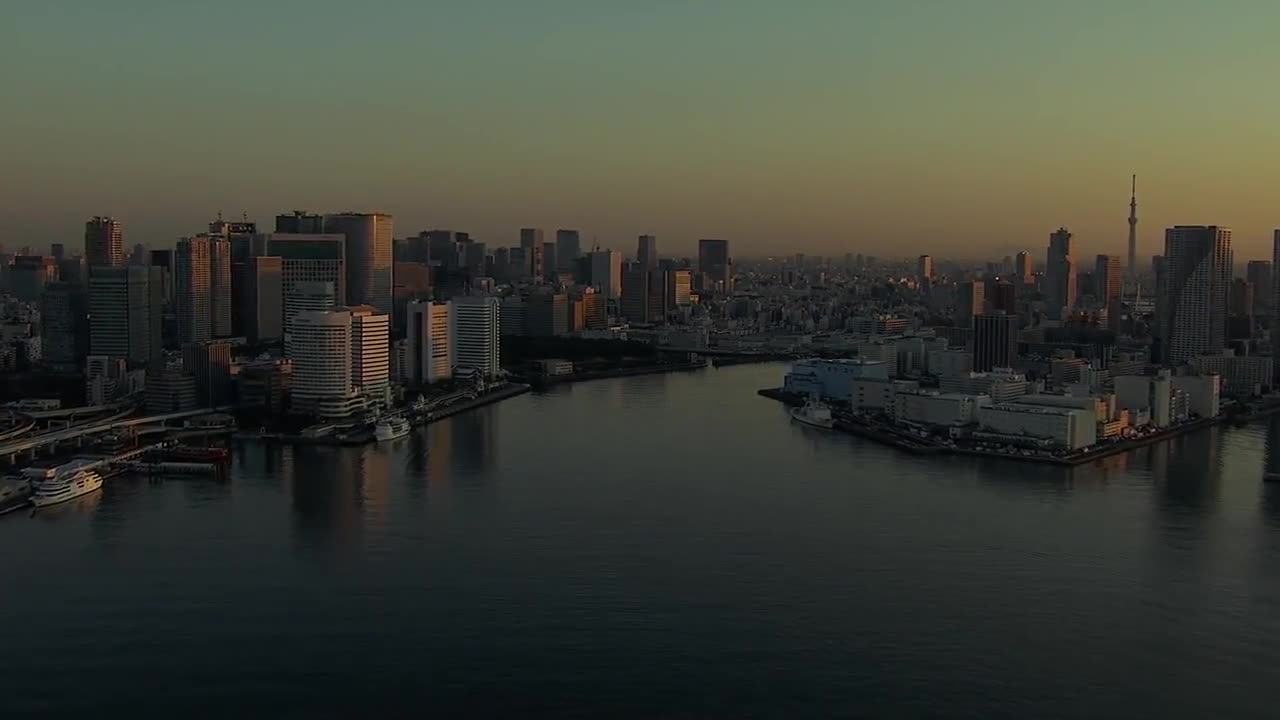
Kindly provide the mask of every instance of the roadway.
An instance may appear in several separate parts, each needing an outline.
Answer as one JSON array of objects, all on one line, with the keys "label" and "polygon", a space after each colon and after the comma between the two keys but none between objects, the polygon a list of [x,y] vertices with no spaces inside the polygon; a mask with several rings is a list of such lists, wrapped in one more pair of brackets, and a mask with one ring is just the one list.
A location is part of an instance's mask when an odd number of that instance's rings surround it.
[{"label": "roadway", "polygon": [[126,419],[113,418],[95,423],[81,425],[0,443],[0,456],[6,456],[57,443],[74,440],[78,437],[106,432],[116,429],[148,424],[161,423],[171,420],[182,419],[212,413],[225,408],[201,408],[201,409]]}]

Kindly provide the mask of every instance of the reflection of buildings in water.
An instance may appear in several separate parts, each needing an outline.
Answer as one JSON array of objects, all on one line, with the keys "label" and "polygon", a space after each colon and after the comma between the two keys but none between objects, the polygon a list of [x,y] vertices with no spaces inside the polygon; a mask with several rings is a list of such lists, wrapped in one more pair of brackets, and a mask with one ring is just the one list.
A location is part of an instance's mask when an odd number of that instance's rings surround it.
[{"label": "reflection of buildings in water", "polygon": [[349,543],[360,529],[360,505],[361,501],[359,455],[347,449],[317,446],[296,448],[294,456],[295,465],[291,483],[295,527],[299,534],[343,544]]},{"label": "reflection of buildings in water", "polygon": [[462,414],[450,419],[452,465],[456,475],[482,476],[493,461],[493,454],[497,452],[496,441],[497,411],[491,406]]},{"label": "reflection of buildings in water", "polygon": [[1273,527],[1280,527],[1280,475],[1275,475],[1276,479],[1267,480],[1267,473],[1280,473],[1280,416],[1272,416],[1268,422],[1265,442],[1263,466],[1259,474],[1262,485],[1260,506],[1266,523]]},{"label": "reflection of buildings in water", "polygon": [[1207,510],[1218,501],[1221,478],[1219,461],[1220,445],[1224,437],[1217,426],[1181,435],[1157,446],[1152,457],[1152,468],[1161,506],[1165,508]]},{"label": "reflection of buildings in water", "polygon": [[352,449],[356,456],[361,502],[366,516],[384,516],[390,503],[390,481],[389,477],[390,459],[394,449],[389,442],[381,445],[372,444],[359,448]]},{"label": "reflection of buildings in water", "polygon": [[444,484],[449,477],[450,460],[454,423],[461,417],[470,413],[464,413],[428,425],[425,434],[427,442],[425,464],[426,483],[431,486],[438,486]]}]

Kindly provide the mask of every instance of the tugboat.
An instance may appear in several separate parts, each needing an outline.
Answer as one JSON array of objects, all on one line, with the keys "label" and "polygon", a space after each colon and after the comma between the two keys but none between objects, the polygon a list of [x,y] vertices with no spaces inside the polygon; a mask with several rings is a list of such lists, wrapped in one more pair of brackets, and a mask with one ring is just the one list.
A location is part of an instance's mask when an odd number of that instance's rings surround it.
[{"label": "tugboat", "polygon": [[801,408],[792,409],[790,413],[793,420],[808,426],[828,430],[834,428],[834,420],[829,407],[814,398],[810,398]]}]

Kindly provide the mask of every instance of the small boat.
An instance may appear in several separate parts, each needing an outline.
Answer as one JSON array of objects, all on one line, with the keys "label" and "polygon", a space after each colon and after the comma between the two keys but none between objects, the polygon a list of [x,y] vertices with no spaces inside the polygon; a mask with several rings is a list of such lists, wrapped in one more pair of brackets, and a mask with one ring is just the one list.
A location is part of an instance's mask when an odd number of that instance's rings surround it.
[{"label": "small boat", "polygon": [[791,409],[790,413],[793,420],[806,425],[822,429],[830,429],[834,427],[834,421],[829,407],[817,400],[811,398],[800,408]]},{"label": "small boat", "polygon": [[79,470],[70,474],[57,476],[39,483],[31,496],[31,503],[38,507],[42,507],[67,501],[95,491],[102,487],[102,477],[97,473],[91,470]]},{"label": "small boat", "polygon": [[387,441],[397,439],[405,436],[409,434],[411,427],[409,423],[405,418],[398,416],[384,418],[379,421],[375,427],[375,438],[379,441]]},{"label": "small boat", "polygon": [[0,514],[19,508],[28,504],[32,494],[32,485],[30,479],[20,476],[0,477]]}]

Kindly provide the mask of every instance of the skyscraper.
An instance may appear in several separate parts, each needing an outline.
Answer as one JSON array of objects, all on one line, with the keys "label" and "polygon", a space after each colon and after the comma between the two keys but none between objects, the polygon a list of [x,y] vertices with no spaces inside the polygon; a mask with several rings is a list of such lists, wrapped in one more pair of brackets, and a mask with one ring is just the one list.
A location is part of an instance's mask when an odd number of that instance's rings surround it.
[{"label": "skyscraper", "polygon": [[637,263],[645,269],[656,269],[658,265],[658,259],[656,241],[655,235],[640,235],[638,238],[637,253],[636,257]]},{"label": "skyscraper", "polygon": [[985,302],[985,283],[978,281],[966,281],[956,285],[956,297],[954,321],[958,327],[971,328],[975,316],[984,312]]},{"label": "skyscraper", "polygon": [[520,246],[524,252],[525,264],[525,276],[537,279],[544,277],[545,271],[543,264],[543,230],[539,228],[520,228]]},{"label": "skyscraper", "polygon": [[597,250],[590,253],[590,285],[597,287],[607,300],[615,300],[620,297],[622,276],[621,267],[621,254],[611,250]]},{"label": "skyscraper", "polygon": [[409,382],[421,385],[429,384],[451,378],[454,359],[451,332],[451,304],[416,300],[408,302],[406,309],[407,316],[408,370],[405,375]]},{"label": "skyscraper", "polygon": [[572,268],[572,263],[582,256],[579,231],[570,229],[561,229],[556,232],[557,260],[561,265],[560,270],[567,270]]},{"label": "skyscraper", "polygon": [[1017,253],[1015,260],[1015,275],[1016,281],[1024,285],[1031,285],[1034,281],[1034,265],[1033,260],[1027,251],[1021,251]]},{"label": "skyscraper", "polygon": [[212,322],[211,243],[207,234],[183,239],[177,243],[175,258],[175,301],[179,339],[181,343],[204,342],[212,338]]},{"label": "skyscraper", "polygon": [[474,369],[487,377],[497,376],[500,371],[500,304],[497,298],[468,296],[455,299],[452,304],[454,362],[457,367]]},{"label": "skyscraper", "polygon": [[293,358],[295,351],[292,341],[292,326],[295,319],[304,312],[324,312],[332,310],[339,306],[334,282],[318,281],[299,281],[288,286],[283,295],[283,323],[285,356]]},{"label": "skyscraper", "polygon": [[284,314],[283,329],[287,334],[289,320],[304,307],[297,299],[303,294],[299,287],[300,283],[328,283],[332,292],[334,302],[330,306],[343,304],[346,277],[345,266],[346,240],[342,234],[306,234],[276,233],[268,236],[266,254],[281,258],[282,289]]},{"label": "skyscraper", "polygon": [[215,407],[227,404],[231,401],[232,382],[231,377],[231,344],[224,340],[185,343],[182,347],[182,365],[185,372],[191,374],[196,380],[196,394],[199,405],[205,407]]},{"label": "skyscraper", "polygon": [[85,223],[85,256],[87,265],[116,267],[124,264],[123,234],[121,222],[110,217],[96,216]]},{"label": "skyscraper", "polygon": [[919,255],[917,266],[917,279],[922,282],[933,279],[933,258],[929,255]]},{"label": "skyscraper", "polygon": [[709,292],[719,292],[728,293],[732,292],[732,274],[728,241],[717,239],[700,239],[699,244],[698,267],[699,276],[702,280],[701,290]]},{"label": "skyscraper", "polygon": [[973,323],[973,370],[980,372],[988,372],[995,368],[1010,368],[1017,356],[1017,317],[1001,312],[975,315]]},{"label": "skyscraper", "polygon": [[229,337],[232,333],[232,308],[233,300],[231,243],[227,238],[215,235],[209,237],[209,276],[210,284],[209,295],[211,319],[210,329],[212,337]]},{"label": "skyscraper", "polygon": [[666,271],[668,291],[667,306],[672,309],[689,306],[691,302],[692,280],[692,271],[685,269],[674,269]]},{"label": "skyscraper", "polygon": [[552,277],[558,270],[557,245],[553,242],[544,242],[542,245],[542,255],[543,277]]},{"label": "skyscraper", "polygon": [[390,316],[369,305],[347,307],[351,319],[352,385],[365,395],[387,401],[390,382]]},{"label": "skyscraper", "polygon": [[1158,296],[1158,328],[1162,362],[1167,365],[1180,365],[1197,355],[1218,353],[1225,346],[1228,297],[1231,271],[1231,230],[1217,226],[1176,226],[1166,230],[1164,259]]},{"label": "skyscraper", "polygon": [[[161,347],[160,328],[160,278],[158,269],[141,266],[96,266],[89,277],[88,298],[90,354],[126,360],[131,366],[141,366],[159,359]],[[153,287],[151,280],[154,274],[157,287]]]},{"label": "skyscraper", "polygon": [[1272,301],[1273,291],[1273,282],[1272,278],[1273,266],[1271,261],[1263,260],[1248,261],[1246,269],[1246,277],[1248,281],[1254,288],[1254,313],[1260,315],[1271,315],[1273,311]]},{"label": "skyscraper", "polygon": [[346,287],[346,303],[353,305],[365,304],[371,305],[388,314],[392,313],[393,271],[392,245],[393,219],[391,215],[383,213],[355,213],[347,212],[326,216],[324,222],[325,233],[345,235]]},{"label": "skyscraper", "polygon": [[258,343],[277,342],[283,338],[283,292],[282,259],[274,256],[259,256],[248,258],[247,268],[242,274],[244,281],[238,290],[240,313],[244,332],[251,342]]},{"label": "skyscraper", "polygon": [[1072,247],[1072,234],[1063,227],[1051,234],[1047,251],[1045,275],[1045,295],[1049,317],[1056,319],[1061,317],[1063,309],[1075,306],[1077,298],[1076,269]]},{"label": "skyscraper", "polygon": [[74,372],[80,368],[89,351],[89,322],[86,289],[80,282],[55,282],[46,286],[43,297],[41,310],[42,330],[42,360],[53,369],[60,372]]},{"label": "skyscraper", "polygon": [[1094,275],[1094,281],[1096,298],[1101,305],[1105,307],[1120,299],[1123,285],[1121,274],[1120,257],[1113,255],[1100,254],[1096,256]]},{"label": "skyscraper", "polygon": [[351,388],[351,315],[348,311],[303,311],[294,320],[291,330],[292,340],[297,350],[293,363],[291,403],[294,412],[328,418],[345,418],[362,408]]},{"label": "skyscraper", "polygon": [[303,211],[293,211],[293,213],[277,215],[275,222],[275,232],[293,234],[319,234],[324,233],[324,219],[321,215],[307,213]]},{"label": "skyscraper", "polygon": [[1136,229],[1138,221],[1136,213],[1136,174],[1131,177],[1131,194],[1130,211],[1128,219],[1128,244],[1127,271],[1131,281],[1136,281],[1137,266],[1136,263]]},{"label": "skyscraper", "polygon": [[562,293],[538,292],[528,296],[525,301],[524,335],[533,336],[561,336],[567,334],[568,322],[567,295]]}]

